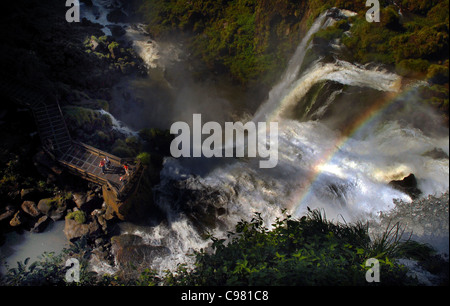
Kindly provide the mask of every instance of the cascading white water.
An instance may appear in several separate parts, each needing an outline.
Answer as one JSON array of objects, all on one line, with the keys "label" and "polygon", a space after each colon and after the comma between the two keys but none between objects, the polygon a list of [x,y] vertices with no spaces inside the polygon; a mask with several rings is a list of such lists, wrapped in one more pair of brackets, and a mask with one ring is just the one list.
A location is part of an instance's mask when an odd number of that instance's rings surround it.
[{"label": "cascading white water", "polygon": [[[282,217],[282,210],[286,208],[297,217],[303,215],[307,207],[324,209],[330,219],[344,218],[349,222],[361,219],[376,218],[379,212],[394,209],[396,199],[411,203],[409,196],[388,186],[389,181],[402,178],[411,173],[415,173],[424,196],[429,194],[440,195],[448,190],[448,159],[434,159],[423,154],[438,147],[448,154],[448,138],[433,138],[412,127],[406,127],[394,121],[377,120],[346,141],[342,141],[342,135],[318,121],[300,122],[284,118],[285,111],[303,99],[311,88],[320,82],[329,81],[354,87],[369,88],[382,92],[399,92],[401,80],[399,76],[379,69],[367,68],[339,60],[332,63],[314,62],[305,70],[301,71],[307,51],[310,47],[310,40],[316,32],[334,23],[334,19],[326,12],[318,17],[299,45],[280,81],[271,90],[268,98],[258,110],[252,120],[256,122],[270,120],[279,121],[279,164],[274,170],[260,170],[256,160],[233,160],[216,168],[193,183],[211,187],[229,195],[226,205],[227,213],[218,217],[222,225],[211,233],[218,237],[225,237],[228,230],[233,230],[236,223],[242,219],[249,220],[255,212],[260,212],[268,227],[278,217]],[[191,169],[183,167],[182,161],[168,158],[165,162],[156,199],[158,205],[167,215],[167,221],[155,226],[141,227],[130,225],[123,226],[122,233],[143,237],[145,242],[154,246],[164,246],[170,249],[170,255],[155,260],[153,268],[161,273],[166,269],[175,270],[179,263],[192,263],[193,258],[185,255],[210,245],[197,231],[188,217],[173,207],[172,183],[192,179]],[[327,101],[319,102],[318,113],[324,113],[342,89],[329,96]],[[341,13],[343,19],[350,13]],[[144,45],[141,51],[147,53]],[[156,59],[150,56],[150,62]]]},{"label": "cascading white water", "polygon": [[[218,218],[232,231],[235,224],[242,219],[248,220],[254,213],[259,212],[269,227],[277,217],[282,217],[282,208],[287,208],[296,216],[304,215],[307,207],[324,209],[330,219],[344,218],[348,222],[377,217],[379,212],[392,210],[395,199],[411,203],[411,197],[387,185],[392,180],[399,179],[416,172],[420,189],[426,194],[440,195],[448,190],[448,159],[438,160],[423,155],[437,147],[448,153],[448,138],[434,139],[423,134],[420,130],[403,126],[394,121],[384,122],[380,120],[362,130],[354,137],[342,143],[340,134],[319,122],[300,122],[283,118],[283,112],[300,101],[315,83],[326,81],[331,81],[346,85],[373,89],[383,92],[400,92],[401,77],[375,68],[369,69],[339,60],[332,63],[315,62],[304,73],[300,72],[310,39],[318,30],[333,23],[325,12],[315,22],[300,44],[280,82],[271,90],[268,100],[261,106],[252,121],[275,120],[279,121],[279,163],[275,170],[260,170],[257,162],[252,160],[230,162],[225,166],[219,167],[200,179],[200,183],[233,195],[227,205],[227,214]],[[172,255],[165,259],[165,268],[174,267],[187,259],[179,253],[205,247],[205,241],[193,233],[187,244],[177,245],[177,249],[172,249]],[[161,190],[165,188],[165,180],[184,180],[190,176],[189,170],[183,168],[179,160],[167,159],[162,174]],[[182,219],[182,227],[165,227],[175,237],[192,230],[190,223]],[[216,229],[215,235],[225,237],[226,229]],[[322,110],[334,102],[331,97],[323,105]],[[160,198],[162,206],[166,205],[165,199]]]},{"label": "cascading white water", "polygon": [[267,108],[278,101],[286,93],[297,77],[309,46],[310,38],[321,29],[326,27],[332,24],[334,20],[331,18],[327,18],[328,12],[324,12],[317,18],[298,46],[294,54],[290,60],[285,71],[280,80],[272,89],[269,93],[268,99],[259,110],[254,117],[253,121],[258,122],[265,118],[262,117],[270,112]]},{"label": "cascading white water", "polygon": [[139,133],[133,130],[126,125],[122,122],[118,120],[110,113],[102,109],[97,111],[99,114],[107,116],[111,119],[112,129],[117,131],[126,136],[133,136],[138,137]]}]

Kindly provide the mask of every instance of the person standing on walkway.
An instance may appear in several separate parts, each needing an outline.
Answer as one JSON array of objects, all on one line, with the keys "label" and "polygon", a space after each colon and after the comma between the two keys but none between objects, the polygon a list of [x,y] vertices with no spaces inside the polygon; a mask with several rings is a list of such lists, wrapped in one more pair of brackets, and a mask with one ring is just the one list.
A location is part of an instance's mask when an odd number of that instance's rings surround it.
[{"label": "person standing on walkway", "polygon": [[123,166],[123,167],[125,171],[126,176],[128,177],[129,175],[129,167],[126,162]]},{"label": "person standing on walkway", "polygon": [[107,155],[104,160],[105,160],[107,170],[111,170],[111,162],[108,157]]},{"label": "person standing on walkway", "polygon": [[99,167],[103,168],[102,169],[102,174],[105,175],[106,168],[106,164],[105,159],[102,159],[100,162]]}]

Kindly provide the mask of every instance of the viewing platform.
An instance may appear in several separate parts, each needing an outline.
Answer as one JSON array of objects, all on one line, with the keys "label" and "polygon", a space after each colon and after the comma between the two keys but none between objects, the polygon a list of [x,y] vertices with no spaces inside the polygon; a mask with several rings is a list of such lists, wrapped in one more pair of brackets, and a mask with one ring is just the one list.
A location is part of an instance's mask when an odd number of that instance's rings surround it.
[{"label": "viewing platform", "polygon": [[[30,108],[33,114],[44,151],[48,153],[52,159],[71,173],[84,179],[102,186],[106,201],[112,202],[119,219],[121,215],[119,211],[120,203],[124,201],[137,190],[143,171],[143,167],[140,162],[134,159],[121,158],[100,150],[91,146],[75,141],[71,137],[60,107],[58,102],[46,97],[42,91],[32,85],[14,81],[1,77],[0,88],[3,97],[9,97]],[[100,163],[105,157],[109,158],[111,165],[103,174]],[[124,165],[128,165],[128,176],[125,170]]]}]

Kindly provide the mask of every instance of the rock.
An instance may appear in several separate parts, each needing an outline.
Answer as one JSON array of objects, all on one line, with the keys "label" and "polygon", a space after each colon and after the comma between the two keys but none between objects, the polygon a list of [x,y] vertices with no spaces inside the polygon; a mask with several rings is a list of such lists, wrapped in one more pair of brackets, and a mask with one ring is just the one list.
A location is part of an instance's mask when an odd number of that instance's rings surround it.
[{"label": "rock", "polygon": [[26,220],[23,212],[19,210],[19,211],[16,212],[14,216],[10,221],[10,226],[15,227],[17,227],[24,224]]},{"label": "rock", "polygon": [[35,202],[31,201],[24,201],[21,206],[22,210],[29,215],[35,218],[42,214],[41,213],[38,208]]},{"label": "rock", "polygon": [[423,156],[426,156],[436,160],[445,159],[449,159],[449,155],[441,149],[439,148],[434,148],[434,149],[423,154]]},{"label": "rock", "polygon": [[32,201],[37,200],[40,195],[40,192],[37,190],[33,188],[30,188],[26,189],[22,189],[20,193],[21,199],[21,200],[26,201]]},{"label": "rock", "polygon": [[74,193],[73,195],[73,199],[77,207],[82,210],[86,212],[88,212],[92,211],[97,208],[101,207],[103,203],[103,199],[97,195],[94,191],[89,191],[86,193]]},{"label": "rock", "polygon": [[110,22],[117,23],[126,22],[127,16],[121,9],[117,8],[115,9],[114,9],[110,12],[107,15],[107,20]]},{"label": "rock", "polygon": [[46,199],[43,199],[38,202],[38,206],[37,206],[40,212],[47,215],[51,209],[54,204],[54,202],[53,204],[54,199],[50,198]]},{"label": "rock", "polygon": [[112,190],[110,190],[108,186],[104,185],[102,189],[104,201],[105,201],[107,207],[105,216],[106,220],[111,220],[117,217],[121,220],[124,221],[126,218],[127,214],[129,210],[129,206],[124,203],[123,201],[119,200],[115,194]]},{"label": "rock", "polygon": [[135,272],[139,273],[142,269],[149,268],[155,259],[167,256],[170,254],[170,250],[163,246],[154,246],[145,244],[143,239],[137,235],[126,235],[116,236],[111,238],[111,250],[117,262],[125,272],[131,273]]},{"label": "rock", "polygon": [[5,209],[1,214],[0,212],[0,222],[7,221],[11,220],[11,219],[15,214],[17,211],[17,210],[14,206],[10,205],[7,205]]},{"label": "rock", "polygon": [[35,224],[31,231],[35,233],[39,233],[43,232],[48,225],[51,221],[51,217],[50,219],[49,217],[45,215],[40,218],[39,219]]},{"label": "rock", "polygon": [[99,225],[96,220],[93,220],[89,223],[85,224],[81,224],[74,220],[66,218],[64,232],[66,236],[69,241],[73,242],[83,237],[88,237],[95,240],[97,238],[103,233]]},{"label": "rock", "polygon": [[86,6],[91,7],[93,6],[93,4],[92,0],[81,0],[82,3],[86,4]]},{"label": "rock", "polygon": [[410,196],[413,200],[418,198],[422,193],[422,192],[418,187],[418,183],[416,178],[414,174],[410,174],[410,175],[402,180],[396,181],[390,181],[389,185],[394,188],[405,193]]},{"label": "rock", "polygon": [[122,26],[118,25],[108,25],[106,26],[110,29],[113,36],[119,38],[117,37],[121,37],[126,34],[126,31]]},{"label": "rock", "polygon": [[64,216],[67,209],[67,205],[66,202],[61,200],[57,198],[49,198],[47,199],[43,199],[39,201],[38,206],[37,206],[39,211],[43,214],[49,216],[53,221],[57,221],[62,219]]},{"label": "rock", "polygon": [[93,51],[97,51],[98,46],[99,48],[99,43],[95,40],[93,39],[92,38],[90,42],[92,46],[91,50]]}]

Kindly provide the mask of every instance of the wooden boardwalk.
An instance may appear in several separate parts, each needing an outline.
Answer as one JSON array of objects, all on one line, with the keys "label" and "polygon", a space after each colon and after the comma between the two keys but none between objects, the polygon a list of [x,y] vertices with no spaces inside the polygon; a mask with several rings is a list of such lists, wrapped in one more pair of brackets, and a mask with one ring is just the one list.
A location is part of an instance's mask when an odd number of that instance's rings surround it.
[{"label": "wooden boardwalk", "polygon": [[[57,101],[52,101],[41,90],[30,85],[8,79],[4,77],[0,79],[0,93],[4,96],[11,98],[27,106],[32,110],[43,147],[52,157],[57,162],[72,173],[92,182],[109,187],[119,199],[127,197],[135,188],[139,182],[142,169],[141,165],[132,159],[123,159],[92,147],[72,140],[63,115]],[[98,164],[107,156],[111,162],[111,166],[104,175]],[[129,165],[129,175],[125,175],[124,164]]]}]

